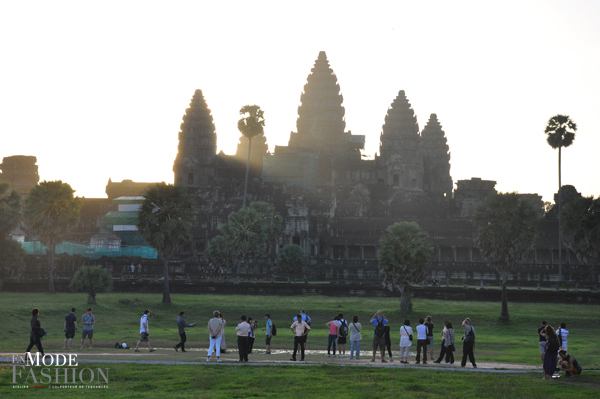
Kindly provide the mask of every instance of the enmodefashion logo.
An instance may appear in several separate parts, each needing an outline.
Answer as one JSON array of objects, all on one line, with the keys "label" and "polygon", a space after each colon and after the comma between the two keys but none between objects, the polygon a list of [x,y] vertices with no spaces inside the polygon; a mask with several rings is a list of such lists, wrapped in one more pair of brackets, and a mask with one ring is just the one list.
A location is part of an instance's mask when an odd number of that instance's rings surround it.
[{"label": "enmodefashion logo", "polygon": [[28,353],[24,356],[12,356],[12,379],[11,384],[13,389],[57,389],[84,388],[88,389],[93,388],[99,389],[108,388],[109,376],[109,368],[99,368],[93,369],[85,367],[79,367],[77,359],[77,354],[47,354],[41,357],[39,352],[34,354]]}]

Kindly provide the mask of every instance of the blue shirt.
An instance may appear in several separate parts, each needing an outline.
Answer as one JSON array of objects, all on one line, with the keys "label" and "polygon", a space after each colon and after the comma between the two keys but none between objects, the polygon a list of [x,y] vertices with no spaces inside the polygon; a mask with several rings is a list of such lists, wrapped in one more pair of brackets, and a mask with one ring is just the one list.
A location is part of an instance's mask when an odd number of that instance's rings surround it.
[{"label": "blue shirt", "polygon": [[[384,326],[387,325],[387,320],[380,318],[376,318],[372,320],[372,324],[373,323],[375,327],[377,327],[378,321],[382,321],[383,319],[383,324]],[[385,333],[384,331],[384,335],[385,337]],[[375,332],[374,335],[375,337]]]},{"label": "blue shirt", "polygon": [[179,334],[181,334],[185,333],[185,328],[188,327],[192,327],[191,325],[187,324],[187,323],[184,318],[180,316],[177,320],[177,325],[179,330]]},{"label": "blue shirt", "polygon": [[[307,322],[305,323],[309,323],[311,322],[311,318],[305,314],[301,314],[302,321]],[[294,321],[296,322],[297,321],[297,317],[294,317],[293,320]]]},{"label": "blue shirt", "polygon": [[271,319],[268,319],[266,323],[266,336],[271,335],[271,327],[273,323],[272,323]]},{"label": "blue shirt", "polygon": [[95,322],[95,318],[93,314],[88,316],[87,313],[82,316],[83,330],[93,330],[93,325],[84,324],[87,322]]}]

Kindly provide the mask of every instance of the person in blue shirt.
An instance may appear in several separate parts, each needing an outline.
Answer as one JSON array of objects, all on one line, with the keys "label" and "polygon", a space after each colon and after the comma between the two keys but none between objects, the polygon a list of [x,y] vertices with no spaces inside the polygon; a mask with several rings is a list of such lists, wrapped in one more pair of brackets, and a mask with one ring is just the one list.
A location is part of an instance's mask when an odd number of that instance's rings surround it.
[{"label": "person in blue shirt", "polygon": [[263,354],[271,354],[270,349],[272,334],[272,326],[273,324],[270,318],[270,314],[266,314],[264,315],[265,323],[265,328],[262,329],[262,331],[266,331],[266,350]]},{"label": "person in blue shirt", "polygon": [[376,358],[376,354],[379,347],[381,355],[381,362],[384,363],[388,362],[384,359],[385,355],[385,335],[384,328],[387,323],[387,318],[383,314],[381,310],[378,310],[375,314],[370,321],[375,327],[373,342],[373,357],[371,362],[375,362]]},{"label": "person in blue shirt", "polygon": [[180,347],[182,352],[186,352],[185,347],[185,343],[187,339],[185,331],[186,326],[187,327],[195,327],[196,325],[195,323],[189,324],[185,321],[185,312],[183,311],[179,313],[181,314],[177,320],[178,331],[180,336],[180,342],[176,345],[173,347],[177,352]]}]

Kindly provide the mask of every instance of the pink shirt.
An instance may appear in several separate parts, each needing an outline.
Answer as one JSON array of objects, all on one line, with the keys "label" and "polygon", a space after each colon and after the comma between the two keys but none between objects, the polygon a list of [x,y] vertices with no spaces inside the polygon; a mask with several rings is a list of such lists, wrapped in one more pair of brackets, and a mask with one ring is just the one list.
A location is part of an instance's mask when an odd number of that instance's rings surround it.
[{"label": "pink shirt", "polygon": [[338,333],[338,329],[341,325],[341,322],[334,320],[335,321],[331,321],[329,334],[333,335],[337,335]]}]

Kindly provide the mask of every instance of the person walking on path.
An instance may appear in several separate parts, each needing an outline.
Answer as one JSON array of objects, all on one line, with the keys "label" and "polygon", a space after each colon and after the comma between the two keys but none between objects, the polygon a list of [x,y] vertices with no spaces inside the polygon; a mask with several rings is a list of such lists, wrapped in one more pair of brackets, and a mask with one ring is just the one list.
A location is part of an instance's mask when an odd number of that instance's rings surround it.
[{"label": "person walking on path", "polygon": [[182,352],[186,352],[185,347],[185,343],[187,339],[185,329],[187,327],[195,327],[196,325],[195,323],[189,324],[185,321],[185,311],[181,311],[179,317],[177,320],[178,332],[180,336],[180,342],[172,348],[176,349],[176,353],[180,347]]},{"label": "person walking on path", "polygon": [[466,318],[462,323],[462,325],[465,329],[462,337],[463,341],[463,357],[461,363],[461,367],[466,367],[467,355],[473,367],[473,368],[477,368],[475,361],[474,354],[474,346],[476,334],[474,328],[472,327],[470,318]]},{"label": "person walking on path", "polygon": [[552,377],[556,369],[558,353],[560,345],[557,337],[553,327],[548,324],[542,332],[543,335],[545,335],[546,341],[545,354],[543,366],[544,375],[542,379],[545,380]]},{"label": "person walking on path", "polygon": [[225,333],[226,321],[222,313],[219,313],[219,317],[221,321],[222,325],[221,334],[220,349],[221,353],[227,353],[227,351],[225,339]]},{"label": "person walking on path", "polygon": [[209,331],[209,339],[210,343],[206,362],[210,361],[210,358],[213,352],[213,349],[216,350],[217,362],[220,362],[221,345],[222,335],[222,331],[225,325],[222,323],[221,314],[219,311],[215,310],[213,313],[213,318],[209,320],[207,327]]},{"label": "person walking on path", "polygon": [[538,328],[539,342],[539,347],[541,356],[542,366],[544,362],[545,352],[546,340],[545,335],[542,334],[542,331],[546,328],[547,324],[545,320],[543,322],[542,320],[540,327]]},{"label": "person walking on path", "polygon": [[560,347],[561,350],[568,351],[567,338],[569,334],[569,332],[566,328],[566,324],[564,322],[560,324],[560,328],[556,331],[558,339],[559,339]]},{"label": "person walking on path", "polygon": [[149,325],[148,318],[150,313],[150,309],[146,309],[143,315],[140,320],[140,331],[139,335],[140,337],[137,343],[135,348],[135,352],[140,352],[139,347],[141,342],[146,342],[147,345],[150,353],[155,351],[155,349],[151,347],[149,340]]},{"label": "person walking on path", "polygon": [[376,358],[376,354],[379,347],[381,355],[381,362],[386,364],[385,355],[385,325],[387,325],[388,321],[383,314],[384,313],[380,310],[375,313],[375,315],[369,321],[375,326],[373,342],[373,357],[371,362],[375,362]]},{"label": "person walking on path", "polygon": [[295,319],[294,323],[289,327],[294,335],[294,348],[292,356],[291,361],[296,361],[296,354],[299,349],[301,353],[301,361],[304,361],[305,355],[305,351],[303,343],[307,342],[306,341],[306,337],[309,332],[311,328],[308,323],[302,320],[302,316],[300,313]]},{"label": "person walking on path", "polygon": [[71,349],[72,345],[72,341],[74,337],[76,331],[79,332],[76,321],[78,319],[74,313],[76,310],[75,308],[71,308],[71,312],[66,315],[63,330],[65,333],[65,339],[63,349],[67,348]]},{"label": "person walking on path", "polygon": [[327,355],[329,358],[331,355],[331,348],[333,343],[333,357],[336,357],[336,343],[338,336],[338,329],[341,324],[339,321],[339,316],[335,316],[333,320],[325,324],[329,329]]},{"label": "person walking on path", "polygon": [[266,314],[264,315],[265,321],[265,328],[262,329],[262,331],[266,331],[266,350],[263,354],[271,354],[270,349],[272,334],[272,328],[273,324],[270,318],[270,314]]},{"label": "person walking on path", "polygon": [[430,359],[433,359],[434,343],[434,336],[433,331],[435,327],[434,323],[432,322],[432,318],[431,316],[427,316],[424,324],[428,329],[427,337],[430,354]]},{"label": "person walking on path", "polygon": [[348,329],[348,322],[343,318],[343,314],[341,312],[338,316],[340,324],[338,331],[338,337],[337,341],[338,347],[338,353],[340,358],[345,358],[345,347],[349,330]]},{"label": "person walking on path", "polygon": [[245,315],[242,315],[240,319],[241,321],[236,328],[238,342],[239,358],[239,362],[248,362],[248,338],[250,329],[250,325],[246,321],[247,319]]},{"label": "person walking on path", "polygon": [[41,340],[44,331],[41,327],[40,321],[38,320],[39,314],[39,309],[35,307],[32,311],[32,317],[30,320],[30,342],[26,350],[26,356],[35,345],[43,358],[45,355],[42,345]]},{"label": "person walking on path", "polygon": [[441,333],[441,338],[442,338],[441,342],[441,346],[440,353],[438,359],[433,362],[435,363],[439,363],[443,360],[446,353],[445,344],[447,325],[448,321],[444,321],[444,327]]},{"label": "person walking on path", "polygon": [[83,327],[81,345],[82,350],[86,336],[89,337],[89,349],[92,349],[93,345],[93,332],[95,321],[95,316],[92,314],[93,310],[90,306],[82,317],[82,321]]},{"label": "person walking on path", "polygon": [[449,320],[445,325],[446,330],[445,337],[443,343],[446,353],[445,364],[454,364],[454,357],[453,353],[455,349],[454,342],[455,344],[455,332],[453,329],[452,324]]},{"label": "person walking on path", "polygon": [[403,324],[400,328],[400,334],[401,338],[400,341],[400,359],[401,357],[400,363],[404,364],[408,364],[408,359],[410,347],[412,346],[413,332],[410,326],[410,319],[405,319]]},{"label": "person walking on path", "polygon": [[559,350],[559,356],[561,357],[560,366],[561,370],[565,371],[566,377],[570,377],[574,375],[581,375],[582,371],[582,368],[574,357],[574,356],[568,354],[566,350]]},{"label": "person walking on path", "polygon": [[428,337],[427,339],[428,332],[428,328],[424,324],[425,321],[422,317],[419,321],[419,325],[416,327],[417,333],[417,347],[416,364],[420,364],[420,360],[421,348],[423,351],[423,364],[427,364],[427,355]]},{"label": "person walking on path", "polygon": [[354,359],[353,358],[355,349],[356,349],[356,359],[359,360],[360,358],[360,342],[362,339],[361,333],[362,327],[358,320],[358,316],[354,314],[353,320],[349,327],[350,335],[351,349],[350,360]]}]

